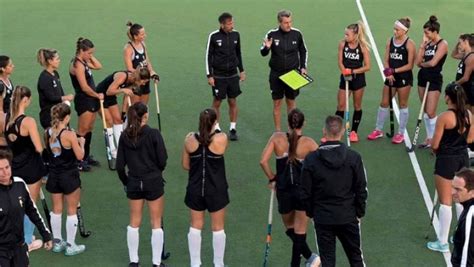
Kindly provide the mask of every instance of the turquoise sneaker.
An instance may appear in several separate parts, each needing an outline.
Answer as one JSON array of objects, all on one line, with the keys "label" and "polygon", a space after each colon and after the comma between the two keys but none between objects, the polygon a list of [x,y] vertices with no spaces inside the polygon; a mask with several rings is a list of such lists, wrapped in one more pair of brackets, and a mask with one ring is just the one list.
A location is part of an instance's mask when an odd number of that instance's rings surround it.
[{"label": "turquoise sneaker", "polygon": [[431,250],[440,252],[444,253],[445,252],[449,252],[449,245],[448,243],[444,244],[441,244],[439,240],[437,240],[433,242],[428,242],[427,244],[427,248]]},{"label": "turquoise sneaker", "polygon": [[71,245],[69,243],[65,251],[65,255],[68,256],[72,256],[77,255],[84,252],[86,248],[85,245],[76,245],[78,244]]},{"label": "turquoise sneaker", "polygon": [[65,250],[67,246],[67,243],[63,240],[58,239],[54,239],[53,242],[53,246],[52,251],[56,253],[59,253]]}]

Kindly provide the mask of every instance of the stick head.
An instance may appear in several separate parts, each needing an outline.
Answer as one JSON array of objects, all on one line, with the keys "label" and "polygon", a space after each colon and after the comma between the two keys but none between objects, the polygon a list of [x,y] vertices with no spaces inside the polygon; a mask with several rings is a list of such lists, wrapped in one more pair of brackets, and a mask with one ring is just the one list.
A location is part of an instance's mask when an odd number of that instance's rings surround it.
[{"label": "stick head", "polygon": [[86,238],[87,238],[93,233],[91,231],[87,231],[85,232],[80,232],[81,237]]},{"label": "stick head", "polygon": [[408,153],[414,152],[415,148],[414,144],[413,146],[412,144],[411,147],[407,147],[406,149]]},{"label": "stick head", "polygon": [[392,133],[386,133],[386,136],[389,138],[391,138],[395,135]]}]

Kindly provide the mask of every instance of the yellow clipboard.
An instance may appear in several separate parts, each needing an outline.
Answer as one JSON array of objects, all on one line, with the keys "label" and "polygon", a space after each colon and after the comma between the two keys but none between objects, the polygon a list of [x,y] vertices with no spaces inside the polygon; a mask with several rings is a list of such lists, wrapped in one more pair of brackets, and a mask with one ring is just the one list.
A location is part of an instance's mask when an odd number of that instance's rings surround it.
[{"label": "yellow clipboard", "polygon": [[296,70],[292,70],[278,77],[281,80],[291,88],[294,90],[297,90],[315,81],[314,80],[314,79],[307,75],[303,74]]}]

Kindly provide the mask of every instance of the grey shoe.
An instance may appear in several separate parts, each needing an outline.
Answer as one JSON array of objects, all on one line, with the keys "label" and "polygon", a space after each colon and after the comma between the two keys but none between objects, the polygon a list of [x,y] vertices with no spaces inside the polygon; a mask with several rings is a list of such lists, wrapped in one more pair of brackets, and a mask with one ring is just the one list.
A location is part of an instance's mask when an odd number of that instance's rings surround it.
[{"label": "grey shoe", "polygon": [[305,266],[308,267],[319,267],[321,263],[321,259],[320,258],[316,253],[312,253],[309,259],[305,262]]},{"label": "grey shoe", "polygon": [[238,137],[236,129],[231,129],[229,133],[229,139],[232,141],[237,141],[238,139]]}]

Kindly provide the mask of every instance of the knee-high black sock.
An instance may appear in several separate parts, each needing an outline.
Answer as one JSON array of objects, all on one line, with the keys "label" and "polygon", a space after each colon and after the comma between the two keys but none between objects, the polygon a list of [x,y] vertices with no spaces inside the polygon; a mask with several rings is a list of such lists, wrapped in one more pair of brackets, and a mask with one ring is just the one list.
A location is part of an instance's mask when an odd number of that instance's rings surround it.
[{"label": "knee-high black sock", "polygon": [[358,130],[359,125],[362,117],[362,110],[355,110],[353,116],[352,122],[352,126],[351,131],[353,131],[357,132]]},{"label": "knee-high black sock", "polygon": [[291,263],[291,267],[299,267],[301,262],[301,243],[296,240],[298,237],[297,233],[296,235],[295,233],[295,241],[293,242],[292,249]]},{"label": "knee-high black sock", "polygon": [[90,148],[92,136],[92,132],[88,132],[84,137],[85,138],[84,151],[84,160],[88,158],[90,154]]},{"label": "knee-high black sock", "polygon": [[285,233],[286,233],[286,234],[292,241],[293,243],[295,240],[295,235],[294,228],[288,228]]},{"label": "knee-high black sock", "polygon": [[299,244],[299,249],[301,254],[307,259],[310,257],[311,257],[312,251],[310,250],[308,245],[306,241],[306,234],[295,234],[295,237],[296,239]]},{"label": "knee-high black sock", "polygon": [[344,111],[339,111],[338,109],[335,113],[335,115],[340,116],[338,117],[344,118]]}]

